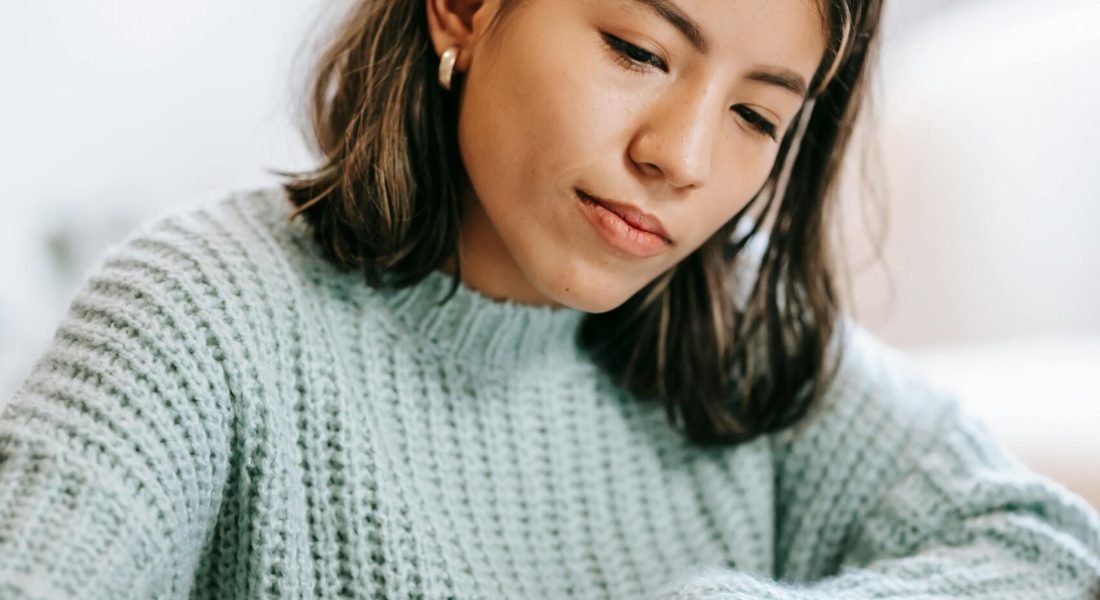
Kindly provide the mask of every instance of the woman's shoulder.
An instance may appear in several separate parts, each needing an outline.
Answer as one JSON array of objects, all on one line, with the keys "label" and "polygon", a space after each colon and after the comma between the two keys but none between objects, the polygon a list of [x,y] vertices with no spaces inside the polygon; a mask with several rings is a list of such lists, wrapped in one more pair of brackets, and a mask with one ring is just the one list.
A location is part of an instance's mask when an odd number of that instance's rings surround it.
[{"label": "woman's shoulder", "polygon": [[944,418],[959,411],[961,407],[956,396],[927,378],[902,351],[890,345],[854,321],[842,317],[838,322],[829,350],[830,372],[823,374],[826,384],[806,415],[795,424],[775,435],[773,441],[778,445],[786,448],[805,446],[807,451],[850,444],[864,434],[875,438],[900,432],[914,444],[935,433]]},{"label": "woman's shoulder", "polygon": [[299,219],[292,219],[292,207],[285,191],[280,187],[270,187],[233,190],[199,198],[189,203],[175,207],[142,225],[111,249],[110,255],[139,247],[159,246],[167,254],[177,254],[197,263],[218,263],[224,268],[244,267],[248,269],[300,255],[307,259],[316,253],[307,242],[309,237],[306,224]]},{"label": "woman's shoulder", "polygon": [[281,186],[260,188],[235,190],[201,198],[170,210],[146,222],[108,250],[102,266],[93,278],[116,277],[130,273],[164,291],[183,295],[193,306],[226,308],[242,303],[256,305],[285,302],[312,283],[321,282],[336,275],[335,269],[326,262],[311,237],[308,226],[302,219],[293,218],[293,207]]},{"label": "woman's shoulder", "polygon": [[103,326],[103,331],[126,329],[150,339],[146,345],[157,346],[156,340],[181,340],[205,353],[224,354],[231,347],[262,345],[278,323],[293,319],[286,313],[312,304],[303,301],[316,287],[313,281],[326,281],[333,276],[319,251],[315,250],[306,224],[291,218],[292,208],[280,187],[237,191],[200,199],[164,213],[144,223],[119,242],[111,246],[100,263],[80,286],[58,331],[58,336],[91,323]]}]

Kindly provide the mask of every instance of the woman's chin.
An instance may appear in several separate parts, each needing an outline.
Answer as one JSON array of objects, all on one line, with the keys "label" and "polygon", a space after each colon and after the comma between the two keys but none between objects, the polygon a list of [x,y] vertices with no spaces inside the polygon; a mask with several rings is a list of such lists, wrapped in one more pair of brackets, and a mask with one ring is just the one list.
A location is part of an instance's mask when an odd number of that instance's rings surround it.
[{"label": "woman's chin", "polygon": [[527,268],[521,268],[529,284],[537,293],[545,298],[548,305],[563,307],[594,314],[608,312],[621,306],[653,279],[640,272],[631,272],[584,257],[572,256],[564,253],[557,253],[556,260],[545,261],[549,256],[545,253],[526,263],[519,262]]},{"label": "woman's chin", "polygon": [[617,286],[607,284],[605,279],[598,279],[594,278],[583,282],[556,286],[544,293],[554,305],[569,308],[587,313],[597,314],[607,312],[619,307],[629,299],[630,294],[619,291]]}]

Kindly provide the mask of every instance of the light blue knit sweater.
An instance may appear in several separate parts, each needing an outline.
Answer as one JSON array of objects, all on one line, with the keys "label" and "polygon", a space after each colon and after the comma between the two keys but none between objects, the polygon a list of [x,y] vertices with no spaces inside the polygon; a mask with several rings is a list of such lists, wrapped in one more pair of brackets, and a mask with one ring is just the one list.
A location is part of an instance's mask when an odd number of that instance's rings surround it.
[{"label": "light blue knit sweater", "polygon": [[510,598],[732,599],[907,598],[1070,599],[1100,595],[1100,519],[1080,498],[1025,470],[951,399],[913,377],[903,358],[855,327],[846,328],[847,357],[824,403],[794,428],[733,448],[700,451],[670,429],[658,405],[644,404],[615,388],[572,342],[582,313],[495,302],[464,286],[447,305],[436,305],[451,281],[439,271],[411,289],[382,292],[327,264],[279,190],[235,194],[157,221],[120,244],[74,300],[52,346],[0,416],[0,598]]}]

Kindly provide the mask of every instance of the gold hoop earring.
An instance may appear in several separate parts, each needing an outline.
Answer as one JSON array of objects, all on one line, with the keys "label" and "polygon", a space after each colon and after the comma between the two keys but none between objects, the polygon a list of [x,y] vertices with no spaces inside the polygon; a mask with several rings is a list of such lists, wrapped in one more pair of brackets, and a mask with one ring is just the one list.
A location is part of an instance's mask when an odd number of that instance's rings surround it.
[{"label": "gold hoop earring", "polygon": [[446,49],[442,54],[439,69],[439,84],[447,91],[451,90],[455,64],[458,56],[459,51],[457,47],[453,46]]}]

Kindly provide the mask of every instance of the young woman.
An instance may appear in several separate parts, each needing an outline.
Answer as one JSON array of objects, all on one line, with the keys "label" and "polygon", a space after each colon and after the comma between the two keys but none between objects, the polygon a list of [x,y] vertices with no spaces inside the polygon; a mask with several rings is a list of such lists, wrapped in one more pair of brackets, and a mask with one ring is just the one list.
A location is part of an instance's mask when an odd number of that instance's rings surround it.
[{"label": "young woman", "polygon": [[858,111],[882,0],[356,0],[319,61],[312,121],[322,160],[315,171],[289,177],[284,188],[240,193],[163,219],[128,238],[77,295],[49,350],[0,417],[0,598],[889,598],[893,597],[1084,598],[1100,593],[1100,519],[1080,498],[1021,467],[952,400],[912,375],[902,358],[841,317],[833,292],[824,226],[835,175]]}]

